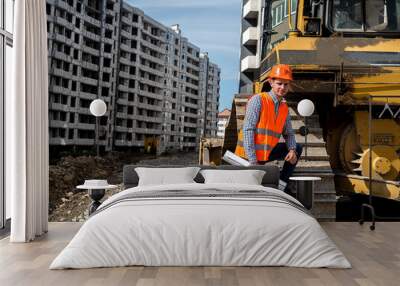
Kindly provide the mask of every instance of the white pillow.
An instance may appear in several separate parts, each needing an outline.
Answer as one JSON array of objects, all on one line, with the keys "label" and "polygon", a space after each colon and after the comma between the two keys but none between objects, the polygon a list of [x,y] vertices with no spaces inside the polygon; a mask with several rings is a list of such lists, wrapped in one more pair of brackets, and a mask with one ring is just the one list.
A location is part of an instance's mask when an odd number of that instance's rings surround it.
[{"label": "white pillow", "polygon": [[242,184],[257,185],[261,185],[263,176],[265,175],[265,171],[259,170],[211,170],[201,170],[200,172],[204,178],[206,183],[227,183]]},{"label": "white pillow", "polygon": [[172,168],[154,168],[138,167],[134,169],[138,175],[139,179],[138,186],[159,185],[170,184],[174,184],[195,183],[194,179],[200,169],[199,167],[194,167]]}]

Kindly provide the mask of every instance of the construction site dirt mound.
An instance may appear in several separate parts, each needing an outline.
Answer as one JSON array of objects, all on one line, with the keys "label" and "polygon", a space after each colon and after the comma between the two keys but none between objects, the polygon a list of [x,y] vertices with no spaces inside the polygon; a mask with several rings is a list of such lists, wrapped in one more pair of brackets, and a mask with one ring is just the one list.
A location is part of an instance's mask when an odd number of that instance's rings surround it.
[{"label": "construction site dirt mound", "polygon": [[162,165],[192,165],[197,163],[198,157],[197,152],[168,154],[160,156],[142,154],[144,153],[134,154],[113,152],[101,157],[89,156],[80,156],[76,157],[68,156],[62,158],[54,165],[50,165],[49,172],[49,221],[84,221],[88,216],[88,210],[91,200],[88,195],[87,191],[76,189],[76,186],[83,184],[86,179],[107,179],[108,183],[118,185],[118,188],[111,190],[107,190],[103,200],[112,195],[122,190],[122,169],[125,164]]}]

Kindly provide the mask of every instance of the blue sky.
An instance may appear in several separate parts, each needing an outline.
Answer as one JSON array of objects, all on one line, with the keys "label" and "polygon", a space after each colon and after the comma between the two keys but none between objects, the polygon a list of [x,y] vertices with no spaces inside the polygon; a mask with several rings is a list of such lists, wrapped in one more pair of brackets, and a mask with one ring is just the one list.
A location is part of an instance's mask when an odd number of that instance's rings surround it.
[{"label": "blue sky", "polygon": [[238,91],[240,40],[241,6],[241,0],[134,0],[127,0],[131,5],[140,9],[147,15],[167,26],[175,24],[180,24],[183,36],[187,37],[189,41],[198,46],[202,52],[208,52],[211,61],[219,65],[221,69],[221,85],[220,110],[231,107],[232,98]]}]

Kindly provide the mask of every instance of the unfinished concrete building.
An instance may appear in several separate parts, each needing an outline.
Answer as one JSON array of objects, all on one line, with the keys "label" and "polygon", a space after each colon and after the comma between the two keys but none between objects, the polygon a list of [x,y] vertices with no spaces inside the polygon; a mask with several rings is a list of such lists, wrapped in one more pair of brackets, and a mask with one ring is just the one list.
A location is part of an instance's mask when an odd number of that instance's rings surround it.
[{"label": "unfinished concrete building", "polygon": [[200,56],[200,67],[201,73],[200,77],[201,95],[201,105],[200,114],[202,126],[199,127],[199,131],[203,133],[205,129],[205,134],[201,134],[201,136],[208,137],[216,137],[217,133],[218,112],[214,112],[219,109],[220,77],[221,71],[219,67],[210,61],[207,53],[201,53]]},{"label": "unfinished concrete building", "polygon": [[[190,43],[188,39],[182,36],[178,25],[167,27],[148,16],[141,10],[119,0],[98,1],[92,0],[47,0],[49,65],[49,137],[51,146],[93,146],[95,138],[95,117],[90,114],[89,105],[96,98],[103,99],[107,105],[107,114],[100,119],[99,134],[99,143],[102,150],[143,148],[147,140],[155,140],[158,144],[157,151],[174,150],[196,150],[204,128],[202,112],[205,101],[203,88],[208,90],[207,95],[209,99],[207,121],[205,134],[212,134],[217,127],[216,120],[218,109],[220,70],[216,65],[209,62],[207,70],[201,68],[200,48]],[[205,85],[200,82],[200,78],[206,78],[206,72],[211,79]]]}]

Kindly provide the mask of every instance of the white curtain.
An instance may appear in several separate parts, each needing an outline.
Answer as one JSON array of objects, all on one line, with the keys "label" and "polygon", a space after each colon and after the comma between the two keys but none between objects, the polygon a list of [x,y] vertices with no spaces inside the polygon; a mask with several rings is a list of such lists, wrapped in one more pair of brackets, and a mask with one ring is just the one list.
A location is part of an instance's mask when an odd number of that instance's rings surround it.
[{"label": "white curtain", "polygon": [[19,0],[15,2],[14,33],[14,57],[13,84],[14,93],[6,97],[6,187],[11,189],[11,233],[10,242],[26,242],[30,241],[46,232],[48,228],[48,77],[46,7],[46,0]]}]

